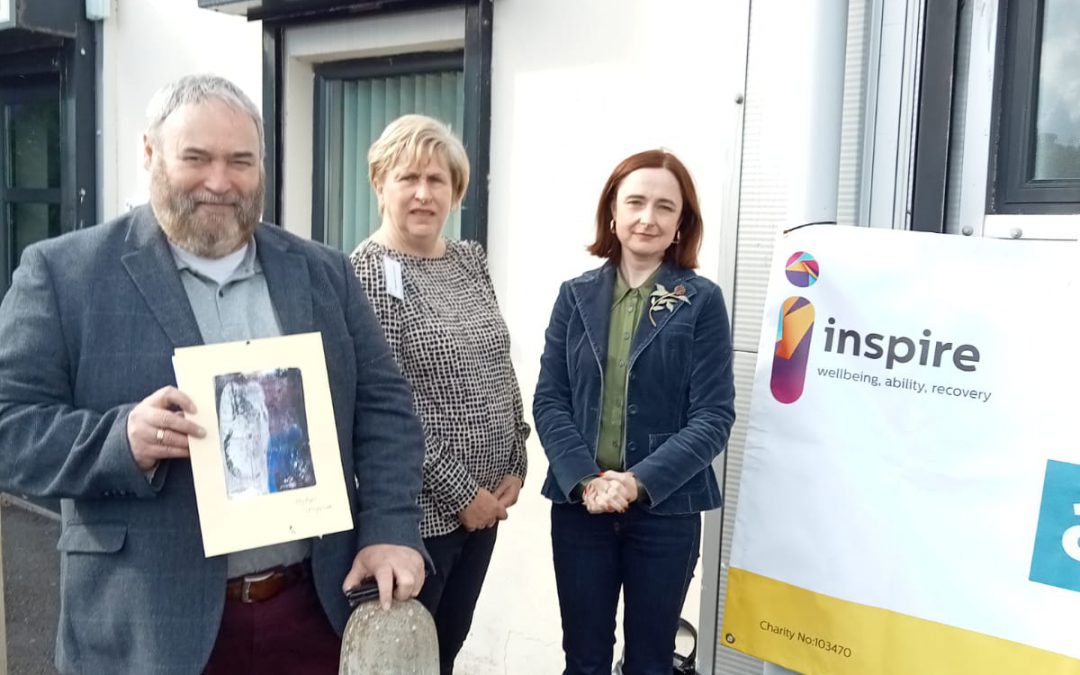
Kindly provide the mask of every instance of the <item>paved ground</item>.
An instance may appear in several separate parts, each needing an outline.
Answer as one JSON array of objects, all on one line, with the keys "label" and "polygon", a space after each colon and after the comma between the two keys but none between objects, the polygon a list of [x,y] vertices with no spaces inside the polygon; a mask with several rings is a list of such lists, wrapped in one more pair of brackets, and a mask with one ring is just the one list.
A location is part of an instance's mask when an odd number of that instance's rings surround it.
[{"label": "paved ground", "polygon": [[3,549],[4,599],[6,618],[9,675],[42,675],[56,673],[52,661],[59,605],[58,587],[59,571],[59,556],[55,548],[60,529],[59,522],[0,501],[0,533]]}]

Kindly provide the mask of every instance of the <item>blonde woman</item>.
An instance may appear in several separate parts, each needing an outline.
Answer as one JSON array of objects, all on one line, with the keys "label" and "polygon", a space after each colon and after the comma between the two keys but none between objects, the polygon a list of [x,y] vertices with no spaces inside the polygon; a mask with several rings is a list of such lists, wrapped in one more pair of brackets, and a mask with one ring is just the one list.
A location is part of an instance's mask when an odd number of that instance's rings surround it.
[{"label": "blonde woman", "polygon": [[530,430],[524,419],[519,389],[510,359],[508,331],[499,311],[483,248],[477,243],[444,239],[443,230],[451,210],[459,206],[468,185],[469,165],[463,146],[442,123],[423,115],[406,115],[392,122],[369,150],[369,177],[378,200],[382,224],[351,256],[355,269],[382,324],[395,358],[414,390],[415,407],[426,431],[426,454],[420,503],[425,513],[420,530],[436,570],[426,581],[418,599],[432,612],[437,626],[442,674],[452,674],[454,661],[465,639],[495,543],[498,524],[516,502],[526,473],[525,440]]}]

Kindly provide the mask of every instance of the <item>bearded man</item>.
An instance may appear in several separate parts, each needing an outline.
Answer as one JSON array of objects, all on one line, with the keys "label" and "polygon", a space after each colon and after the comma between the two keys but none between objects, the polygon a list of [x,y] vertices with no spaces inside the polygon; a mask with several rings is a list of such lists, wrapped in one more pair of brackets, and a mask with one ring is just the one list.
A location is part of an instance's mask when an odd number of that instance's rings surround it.
[{"label": "bearded man", "polygon": [[[424,441],[409,392],[345,255],[259,222],[264,191],[262,120],[256,107],[236,85],[215,76],[193,76],[168,84],[150,101],[144,162],[151,175],[151,202],[115,220],[27,247],[0,310],[0,489],[62,499],[61,612],[55,664],[63,673],[336,673],[341,633],[349,612],[342,591],[369,576],[378,580],[382,604],[417,595],[425,575],[417,502]],[[206,432],[186,417],[196,410],[191,399],[176,388],[170,357],[181,346],[311,332],[322,333],[342,461],[355,527],[349,532],[209,558],[204,558],[187,441]]]}]

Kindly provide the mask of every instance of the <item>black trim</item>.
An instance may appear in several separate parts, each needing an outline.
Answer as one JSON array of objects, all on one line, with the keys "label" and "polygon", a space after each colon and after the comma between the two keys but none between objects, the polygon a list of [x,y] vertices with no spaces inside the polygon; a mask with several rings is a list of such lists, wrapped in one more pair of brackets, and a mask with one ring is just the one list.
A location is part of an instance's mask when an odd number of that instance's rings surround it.
[{"label": "black trim", "polygon": [[8,59],[18,59],[22,53],[38,49],[59,48],[63,45],[64,39],[56,36],[18,29],[0,29],[0,69],[7,71],[11,66]]},{"label": "black trim", "polygon": [[61,81],[61,110],[63,171],[67,176],[61,183],[66,187],[62,196],[61,219],[64,229],[80,229],[94,225],[97,221],[97,159],[96,42],[94,26],[91,22],[79,20],[75,38],[65,42]]},{"label": "black trim", "polygon": [[14,203],[41,203],[60,204],[62,200],[62,190],[59,188],[24,188],[6,187],[2,188],[3,202]]},{"label": "black trim", "polygon": [[316,241],[326,243],[326,186],[327,182],[325,169],[326,163],[325,155],[327,126],[324,119],[327,111],[324,103],[327,92],[327,78],[318,75],[316,70],[313,92],[313,162],[312,211],[311,238]]},{"label": "black trim", "polygon": [[911,230],[940,233],[945,232],[945,214],[948,180],[950,129],[951,124],[956,64],[956,50],[960,8],[958,0],[927,0],[922,51],[918,118],[914,161]]},{"label": "black trim", "polygon": [[264,165],[266,184],[263,220],[272,223],[280,223],[279,218],[282,213],[282,174],[281,169],[282,147],[282,122],[280,113],[282,106],[282,78],[281,65],[283,60],[282,51],[283,41],[282,28],[274,24],[264,24],[262,46],[263,78],[263,98],[262,103],[265,141],[264,154]]},{"label": "black trim", "polygon": [[326,79],[360,79],[374,77],[393,77],[425,72],[462,70],[464,66],[464,53],[460,50],[450,51],[423,52],[399,54],[373,58],[328,62],[315,65],[313,70],[316,78]]},{"label": "black trim", "polygon": [[250,21],[255,20],[285,22],[292,24],[322,22],[380,13],[397,12],[459,4],[461,0],[253,0],[199,0],[199,7],[244,16]]},{"label": "black trim", "polygon": [[84,0],[11,0],[9,8],[10,12],[10,20],[0,25],[0,33],[3,33],[5,41],[10,31],[47,35],[69,39],[75,38],[80,28],[79,24],[84,21]]},{"label": "black trim", "polygon": [[[41,75],[53,75],[58,72],[61,55],[60,51],[63,45],[64,40],[49,38],[49,45],[44,47],[37,46],[33,49],[4,55],[0,60],[0,78],[20,77],[31,77]],[[0,37],[0,44],[7,45],[8,33],[3,33]]]},{"label": "black trim", "polygon": [[471,179],[462,205],[461,238],[479,241],[486,249],[488,228],[488,207],[490,155],[491,95],[491,67],[493,24],[493,0],[472,0],[466,7],[464,81],[465,94],[463,139],[471,167]]},{"label": "black trim", "polygon": [[1045,3],[1041,0],[1002,0],[1004,6],[1000,14],[1004,17],[999,27],[998,63],[1001,74],[995,94],[995,115],[990,170],[993,182],[989,195],[988,212],[1000,214],[1061,214],[1080,213],[1080,179],[1034,179],[1039,72],[1042,41],[1042,15]]}]

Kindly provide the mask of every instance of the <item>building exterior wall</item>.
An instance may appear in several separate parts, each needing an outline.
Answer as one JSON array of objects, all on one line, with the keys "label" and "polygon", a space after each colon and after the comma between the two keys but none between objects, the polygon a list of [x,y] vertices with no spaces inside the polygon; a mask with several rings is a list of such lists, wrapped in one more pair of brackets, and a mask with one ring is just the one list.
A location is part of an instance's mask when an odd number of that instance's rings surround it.
[{"label": "building exterior wall", "polygon": [[101,160],[99,182],[103,185],[98,207],[105,219],[110,219],[147,200],[148,176],[142,167],[144,112],[150,97],[163,84],[184,74],[211,72],[227,77],[238,84],[258,106],[262,102],[261,26],[238,17],[199,9],[195,1],[159,0],[113,0],[110,17],[101,22],[101,62],[99,95],[99,126],[101,137]]}]

